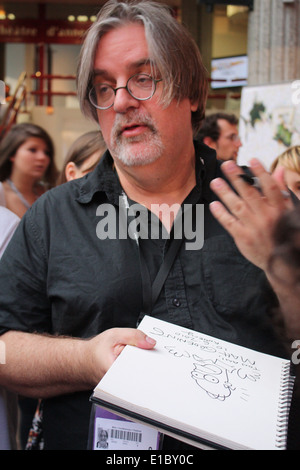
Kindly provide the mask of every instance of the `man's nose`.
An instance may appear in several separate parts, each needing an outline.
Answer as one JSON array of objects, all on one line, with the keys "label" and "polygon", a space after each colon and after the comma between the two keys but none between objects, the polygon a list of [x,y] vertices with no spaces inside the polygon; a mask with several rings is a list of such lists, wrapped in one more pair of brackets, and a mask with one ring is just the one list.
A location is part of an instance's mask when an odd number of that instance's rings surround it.
[{"label": "man's nose", "polygon": [[235,142],[235,143],[237,147],[238,148],[239,148],[243,145],[239,136],[236,141]]},{"label": "man's nose", "polygon": [[139,105],[139,100],[133,98],[126,88],[127,87],[120,87],[116,90],[114,103],[113,107],[115,111],[115,112],[122,113],[126,112],[128,109],[133,107],[138,109]]}]

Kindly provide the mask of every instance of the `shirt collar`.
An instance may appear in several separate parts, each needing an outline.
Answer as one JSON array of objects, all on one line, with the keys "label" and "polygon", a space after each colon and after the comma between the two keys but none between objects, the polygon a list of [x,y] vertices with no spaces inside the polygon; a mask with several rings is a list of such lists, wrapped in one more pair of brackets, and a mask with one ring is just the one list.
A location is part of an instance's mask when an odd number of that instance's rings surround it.
[{"label": "shirt collar", "polygon": [[106,151],[94,171],[93,171],[80,180],[76,200],[81,203],[89,203],[93,198],[96,193],[105,193],[110,201],[118,204],[118,200],[123,191],[116,173],[113,167],[113,160],[108,150]]},{"label": "shirt collar", "polygon": [[[109,152],[110,151],[106,151],[101,160],[93,172],[78,180],[76,199],[79,202],[85,204],[90,202],[96,193],[105,193],[108,199],[113,203],[119,205],[119,196],[122,196],[123,192],[117,173],[113,168],[113,160]],[[216,159],[216,154],[214,150],[202,143],[195,141],[196,167],[196,189],[205,201],[211,201],[214,197],[209,185],[211,180],[217,175],[219,165]]]}]

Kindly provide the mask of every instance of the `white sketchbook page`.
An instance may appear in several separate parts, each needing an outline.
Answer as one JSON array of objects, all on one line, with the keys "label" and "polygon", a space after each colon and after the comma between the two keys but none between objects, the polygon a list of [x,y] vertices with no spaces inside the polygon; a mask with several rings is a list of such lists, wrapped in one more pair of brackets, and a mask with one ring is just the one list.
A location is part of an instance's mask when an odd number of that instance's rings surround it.
[{"label": "white sketchbook page", "polygon": [[[101,391],[113,395],[121,400],[146,409],[146,415],[155,417],[152,412],[167,416],[173,421],[185,423],[184,429],[197,433],[194,428],[203,429],[205,433],[199,432],[199,436],[213,438],[214,442],[222,444],[228,442],[235,443],[234,448],[275,449],[282,366],[287,361],[253,351],[180,327],[146,316],[138,328],[158,341],[153,351],[142,350],[131,346],[126,347],[96,388],[95,396],[105,399]],[[135,406],[127,405],[128,409],[136,410]]]}]

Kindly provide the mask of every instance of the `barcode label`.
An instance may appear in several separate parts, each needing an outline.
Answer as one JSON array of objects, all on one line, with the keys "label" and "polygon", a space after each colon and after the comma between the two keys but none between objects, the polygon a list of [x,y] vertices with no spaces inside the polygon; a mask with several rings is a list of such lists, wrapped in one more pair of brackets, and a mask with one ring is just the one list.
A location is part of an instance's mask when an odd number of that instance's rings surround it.
[{"label": "barcode label", "polygon": [[127,431],[123,430],[115,429],[111,429],[111,438],[123,440],[138,442],[142,442],[142,433],[138,432]]},{"label": "barcode label", "polygon": [[135,423],[109,413],[109,417],[96,417],[95,421],[93,450],[143,450],[158,449],[159,443],[159,435],[158,431],[140,423]]}]

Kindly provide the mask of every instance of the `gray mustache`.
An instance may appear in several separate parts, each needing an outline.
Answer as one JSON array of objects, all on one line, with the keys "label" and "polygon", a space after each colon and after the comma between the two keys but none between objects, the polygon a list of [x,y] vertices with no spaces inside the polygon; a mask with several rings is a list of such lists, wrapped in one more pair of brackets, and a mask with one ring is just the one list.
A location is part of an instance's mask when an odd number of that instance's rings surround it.
[{"label": "gray mustache", "polygon": [[157,130],[154,124],[152,119],[148,116],[140,116],[135,114],[135,113],[130,115],[126,116],[126,118],[120,116],[118,117],[117,115],[117,118],[113,127],[112,134],[113,137],[116,138],[120,137],[124,128],[125,127],[129,127],[133,124],[136,125],[140,125],[147,126],[151,132],[156,134]]}]

